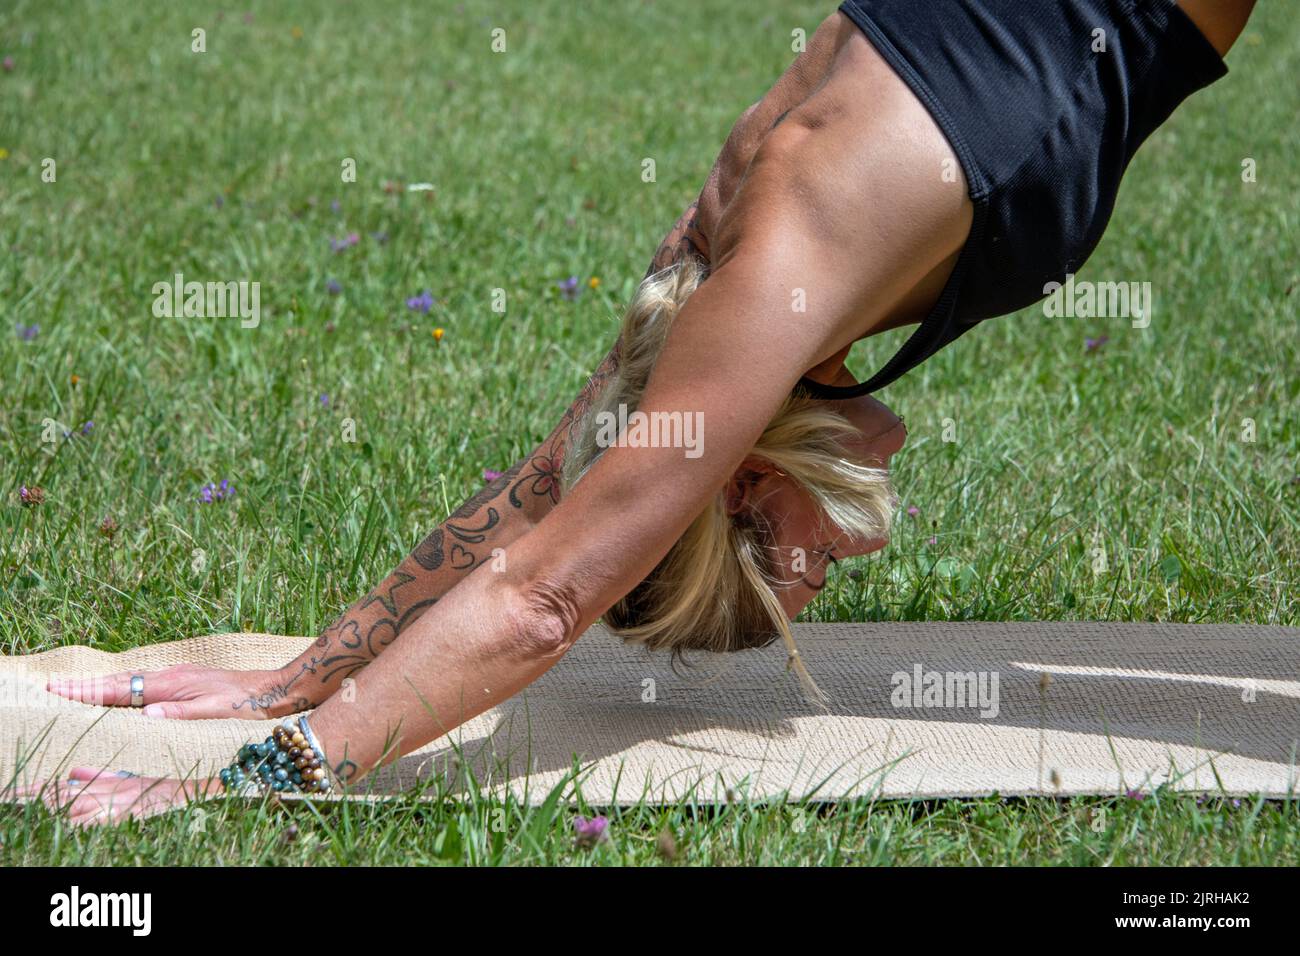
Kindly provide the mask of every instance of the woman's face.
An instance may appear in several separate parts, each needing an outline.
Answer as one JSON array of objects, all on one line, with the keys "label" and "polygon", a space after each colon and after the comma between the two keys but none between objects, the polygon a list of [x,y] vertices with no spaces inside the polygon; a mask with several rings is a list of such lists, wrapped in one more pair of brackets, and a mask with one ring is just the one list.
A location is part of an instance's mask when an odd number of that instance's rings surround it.
[{"label": "woman's face", "polygon": [[[770,525],[774,536],[773,568],[780,583],[773,589],[790,619],[795,618],[825,584],[827,571],[832,561],[878,551],[888,543],[886,538],[855,539],[831,522],[792,479],[778,472],[771,463],[748,458],[737,471],[731,486],[731,501],[738,503],[742,495],[745,505],[757,508]],[[858,428],[858,435],[845,444],[848,453],[853,457],[887,469],[891,456],[903,446],[907,434],[903,422],[886,405],[869,396],[829,403]]]}]

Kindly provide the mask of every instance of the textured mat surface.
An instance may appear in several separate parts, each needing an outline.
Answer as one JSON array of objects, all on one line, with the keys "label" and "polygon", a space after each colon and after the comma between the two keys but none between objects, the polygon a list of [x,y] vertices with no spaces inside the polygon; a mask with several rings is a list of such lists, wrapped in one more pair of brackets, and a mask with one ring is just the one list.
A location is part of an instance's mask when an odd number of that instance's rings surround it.
[{"label": "textured mat surface", "polygon": [[[802,703],[779,648],[697,658],[675,673],[667,658],[625,646],[598,627],[584,636],[570,654],[530,689],[368,779],[371,793],[391,792],[429,774],[442,774],[457,788],[472,778],[484,789],[508,788],[536,803],[579,761],[582,795],[595,804],[677,800],[692,792],[699,800],[724,800],[728,787],[752,797],[939,796],[1048,793],[1107,794],[1168,783],[1179,788],[1283,796],[1297,789],[1300,746],[1300,630],[1265,626],[1080,623],[799,624],[795,633],[810,670],[832,700],[826,713]],[[44,691],[47,674],[84,675],[159,668],[183,661],[226,667],[265,668],[288,662],[312,639],[230,633],[152,645],[117,654],[71,646],[24,657],[0,657],[0,786],[17,776],[26,783],[76,764],[171,775],[215,771],[245,741],[264,736],[269,722],[238,720],[180,721],[150,719],[131,709],[105,709],[63,700]]]}]

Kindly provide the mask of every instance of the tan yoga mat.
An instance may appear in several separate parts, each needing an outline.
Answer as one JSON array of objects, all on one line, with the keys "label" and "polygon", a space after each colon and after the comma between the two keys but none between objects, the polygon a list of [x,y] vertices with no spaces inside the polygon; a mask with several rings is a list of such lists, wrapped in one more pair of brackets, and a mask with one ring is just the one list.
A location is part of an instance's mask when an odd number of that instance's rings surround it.
[{"label": "tan yoga mat", "polygon": [[[368,779],[369,793],[391,793],[438,773],[456,790],[472,785],[539,803],[576,763],[582,796],[595,805],[735,798],[939,797],[990,794],[1111,794],[1168,784],[1181,789],[1281,797],[1296,792],[1300,740],[1300,629],[1245,625],[1180,625],[1133,623],[943,623],[799,624],[795,633],[807,665],[832,702],[825,712],[803,702],[779,646],[727,655],[697,655],[686,669],[593,628],[558,665],[528,690]],[[182,661],[225,667],[262,668],[284,664],[312,642],[310,638],[231,633],[156,644],[116,654],[71,646],[24,657],[0,658],[0,787],[18,777],[24,784],[78,764],[167,776],[219,769],[243,742],[265,736],[270,722],[231,720],[183,721],[149,719],[130,709],[105,709],[63,700],[43,691],[47,674],[80,675],[159,668]]]}]

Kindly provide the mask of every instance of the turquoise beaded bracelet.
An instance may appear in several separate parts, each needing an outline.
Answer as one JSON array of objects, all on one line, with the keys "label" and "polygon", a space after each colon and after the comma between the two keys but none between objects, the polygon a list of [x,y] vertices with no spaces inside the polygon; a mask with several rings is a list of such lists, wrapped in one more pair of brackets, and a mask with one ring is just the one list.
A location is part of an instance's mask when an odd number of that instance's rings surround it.
[{"label": "turquoise beaded bracelet", "polygon": [[252,743],[242,746],[230,766],[220,771],[219,777],[226,791],[242,795],[257,795],[272,792],[323,794],[332,789],[332,778],[319,745],[306,719],[288,718],[261,743]]}]

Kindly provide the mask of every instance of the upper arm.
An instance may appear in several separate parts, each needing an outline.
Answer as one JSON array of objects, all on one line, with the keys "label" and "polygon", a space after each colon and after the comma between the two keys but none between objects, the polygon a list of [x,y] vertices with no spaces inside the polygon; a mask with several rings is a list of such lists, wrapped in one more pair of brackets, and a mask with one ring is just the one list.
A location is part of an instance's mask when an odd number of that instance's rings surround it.
[{"label": "upper arm", "polygon": [[676,317],[637,410],[691,416],[702,422],[703,453],[694,459],[674,447],[609,447],[562,503],[508,553],[513,581],[557,604],[575,637],[649,574],[751,450],[803,373],[860,337],[964,239],[970,216],[967,197],[935,186],[939,157],[950,154],[942,135],[919,136],[913,116],[893,109],[867,114],[844,107],[833,87],[811,124],[797,111],[764,140],[712,238],[713,270]]},{"label": "upper arm", "polygon": [[747,253],[732,255],[699,287],[676,318],[637,410],[647,413],[677,413],[699,423],[703,454],[689,459],[682,447],[610,447],[538,526],[507,553],[508,566],[514,580],[545,601],[554,602],[575,638],[653,569],[753,447],[801,375],[836,335],[842,319],[828,309],[816,315],[794,311],[792,289],[809,280],[816,258],[816,243],[785,233],[786,244],[773,237],[755,241]]}]

